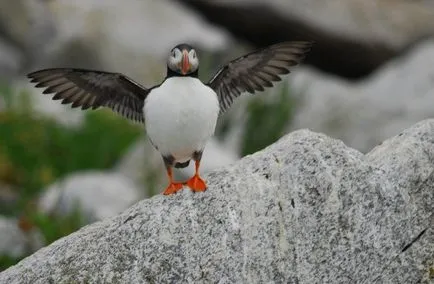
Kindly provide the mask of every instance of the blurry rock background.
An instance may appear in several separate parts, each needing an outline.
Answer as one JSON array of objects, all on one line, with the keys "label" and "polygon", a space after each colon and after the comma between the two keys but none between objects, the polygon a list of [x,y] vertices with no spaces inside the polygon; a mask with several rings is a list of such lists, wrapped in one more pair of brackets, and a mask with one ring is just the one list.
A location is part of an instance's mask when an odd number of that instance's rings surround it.
[{"label": "blurry rock background", "polygon": [[[235,1],[213,0],[194,1],[112,0],[20,0],[12,1],[0,0],[0,218],[5,225],[0,225],[0,235],[25,234],[30,230],[40,235],[40,243],[48,244],[87,223],[116,214],[138,200],[160,193],[166,181],[161,159],[148,143],[141,126],[124,120],[108,111],[81,112],[55,102],[28,83],[24,74],[37,69],[55,67],[76,67],[121,72],[148,86],[158,83],[165,77],[165,59],[172,46],[181,42],[188,42],[200,49],[201,77],[206,81],[225,62],[250,50],[284,40],[303,39],[315,40],[316,44],[303,65],[274,88],[260,95],[241,97],[219,122],[216,138],[210,142],[203,159],[204,172],[229,164],[272,143],[284,134],[299,128],[307,128],[330,135],[365,153],[380,142],[420,120],[434,116],[434,34],[434,1],[391,0],[323,1],[310,0],[270,1],[249,0]],[[18,237],[15,249],[8,242],[12,239],[0,238],[0,248],[9,248],[0,252],[0,271],[40,247],[29,243],[26,237]],[[191,168],[176,173],[180,179],[192,172]]]}]

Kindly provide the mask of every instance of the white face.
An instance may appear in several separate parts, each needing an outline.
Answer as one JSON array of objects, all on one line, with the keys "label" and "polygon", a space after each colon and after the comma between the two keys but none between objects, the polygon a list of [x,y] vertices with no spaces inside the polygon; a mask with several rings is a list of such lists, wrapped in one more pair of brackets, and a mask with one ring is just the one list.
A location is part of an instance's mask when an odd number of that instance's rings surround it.
[{"label": "white face", "polygon": [[168,61],[168,66],[171,70],[180,74],[184,75],[195,72],[198,68],[199,62],[198,58],[194,49],[188,51],[185,49],[181,50],[178,48],[174,48],[169,56]]}]

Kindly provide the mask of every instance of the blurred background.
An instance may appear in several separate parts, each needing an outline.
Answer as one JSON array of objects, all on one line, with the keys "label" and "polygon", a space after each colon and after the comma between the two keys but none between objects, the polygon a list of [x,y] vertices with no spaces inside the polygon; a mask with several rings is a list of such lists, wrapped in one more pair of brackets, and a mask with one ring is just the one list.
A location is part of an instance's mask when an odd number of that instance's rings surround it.
[{"label": "blurred background", "polygon": [[[178,43],[187,42],[197,47],[201,61],[200,78],[207,80],[227,61],[254,49],[287,40],[314,40],[316,44],[303,65],[274,88],[256,96],[243,95],[219,121],[216,137],[208,144],[204,154],[202,171],[206,172],[235,162],[242,157],[265,147],[291,131],[305,127],[332,136],[363,152],[367,152],[383,140],[398,133],[410,125],[434,116],[434,0],[289,0],[285,1],[273,0],[205,0],[199,1],[177,0],[0,0],[0,271],[15,263],[27,255],[86,224],[117,214],[140,200],[160,193],[166,186],[166,176],[160,156],[149,144],[141,127],[105,110],[82,112],[52,101],[27,81],[24,74],[39,69],[53,67],[79,67],[121,72],[148,87],[158,83],[165,77],[167,54]],[[191,167],[176,173],[179,178],[184,178],[193,172]]]}]

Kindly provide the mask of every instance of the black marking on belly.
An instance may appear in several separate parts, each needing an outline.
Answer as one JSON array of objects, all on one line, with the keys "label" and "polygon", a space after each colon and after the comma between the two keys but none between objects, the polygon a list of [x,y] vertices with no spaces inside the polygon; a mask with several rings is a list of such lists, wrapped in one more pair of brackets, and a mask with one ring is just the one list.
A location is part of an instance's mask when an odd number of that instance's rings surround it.
[{"label": "black marking on belly", "polygon": [[175,163],[175,168],[183,168],[188,167],[188,166],[190,162],[190,160],[188,160],[188,161],[180,163],[180,162]]},{"label": "black marking on belly", "polygon": [[[166,168],[173,167],[173,166],[176,168],[184,168],[189,166],[190,160],[189,160],[185,162],[176,162],[174,156],[169,154],[170,155],[162,156]],[[203,150],[199,151],[195,151],[192,155],[192,158],[196,161],[200,161],[202,157],[203,151]]]}]

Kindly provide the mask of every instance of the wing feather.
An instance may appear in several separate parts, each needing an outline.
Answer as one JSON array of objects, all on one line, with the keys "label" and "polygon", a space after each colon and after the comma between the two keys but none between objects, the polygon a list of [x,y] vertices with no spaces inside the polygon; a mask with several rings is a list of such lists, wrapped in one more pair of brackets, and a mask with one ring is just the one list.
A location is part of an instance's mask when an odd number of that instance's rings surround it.
[{"label": "wing feather", "polygon": [[244,92],[248,92],[252,94],[258,91],[262,91],[266,88],[273,86],[273,82],[282,81],[281,76],[290,73],[292,67],[297,66],[304,58],[306,53],[309,52],[313,43],[305,41],[295,41],[276,44],[266,48],[251,53],[236,59],[232,61],[218,71],[208,84],[217,94],[219,99],[221,112],[226,111],[231,105],[234,99],[239,96]]},{"label": "wing feather", "polygon": [[144,101],[149,92],[149,90],[122,74],[83,69],[63,68],[54,68],[52,69],[45,69],[28,74],[28,78],[30,78],[32,83],[36,83],[35,87],[44,88],[43,94],[54,94],[52,100],[62,100],[61,104],[71,104],[72,108],[80,107],[84,110],[89,108],[96,109],[103,106],[110,108],[114,111],[127,118],[144,123],[144,118],[142,112]]}]

